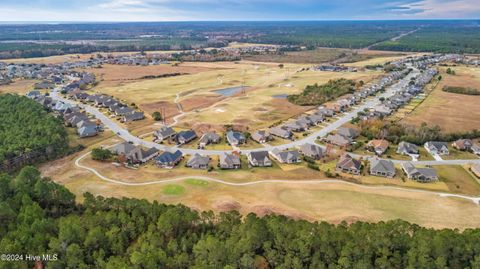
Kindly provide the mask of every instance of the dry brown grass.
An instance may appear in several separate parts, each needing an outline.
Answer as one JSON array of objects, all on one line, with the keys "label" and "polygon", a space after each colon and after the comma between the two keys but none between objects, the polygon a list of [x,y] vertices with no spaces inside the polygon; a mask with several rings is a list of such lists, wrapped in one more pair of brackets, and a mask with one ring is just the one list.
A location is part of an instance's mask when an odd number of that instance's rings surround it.
[{"label": "dry brown grass", "polygon": [[480,101],[480,96],[475,96],[451,93],[442,91],[444,86],[458,86],[465,87],[480,88],[480,68],[460,66],[452,68],[456,71],[457,75],[447,75],[444,67],[441,72],[443,79],[431,93],[422,104],[417,107],[411,114],[402,120],[405,123],[419,126],[423,122],[433,125],[439,125],[444,131],[451,132],[467,131],[480,128],[480,111],[479,107]]},{"label": "dry brown grass", "polygon": [[0,93],[16,93],[20,95],[24,95],[25,94],[33,89],[34,84],[38,82],[38,80],[15,80],[15,81],[7,85],[1,85],[0,88]]},{"label": "dry brown grass", "polygon": [[192,66],[181,66],[183,65],[176,66],[168,64],[164,64],[151,66],[141,66],[119,65],[113,65],[107,64],[102,66],[102,68],[95,68],[83,69],[82,71],[90,72],[96,75],[100,82],[100,84],[98,85],[107,87],[112,86],[120,86],[127,83],[138,81],[147,76],[158,76],[177,73],[184,74],[194,74],[211,70],[213,68]]}]

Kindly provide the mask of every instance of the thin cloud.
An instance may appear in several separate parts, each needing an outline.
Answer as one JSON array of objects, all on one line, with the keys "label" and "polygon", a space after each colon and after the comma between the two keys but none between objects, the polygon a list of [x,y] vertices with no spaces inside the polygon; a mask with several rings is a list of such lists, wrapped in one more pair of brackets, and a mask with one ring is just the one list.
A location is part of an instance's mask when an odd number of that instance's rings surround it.
[{"label": "thin cloud", "polygon": [[480,17],[480,6],[477,0],[340,0],[333,1],[329,0],[90,0],[74,1],[52,0],[1,0],[0,12],[4,21],[152,21],[205,20],[310,20],[355,19],[422,19],[455,18],[476,19]]}]

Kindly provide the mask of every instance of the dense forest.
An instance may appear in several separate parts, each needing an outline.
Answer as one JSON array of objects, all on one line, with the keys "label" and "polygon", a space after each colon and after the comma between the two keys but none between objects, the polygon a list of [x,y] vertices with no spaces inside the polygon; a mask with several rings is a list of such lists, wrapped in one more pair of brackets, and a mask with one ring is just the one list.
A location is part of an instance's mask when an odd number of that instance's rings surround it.
[{"label": "dense forest", "polygon": [[319,105],[324,103],[335,99],[343,95],[354,92],[356,84],[355,81],[342,78],[337,80],[329,80],[326,84],[320,85],[316,84],[307,86],[302,93],[298,94],[289,95],[288,100],[293,103],[299,105]]},{"label": "dense forest", "polygon": [[[25,261],[25,254],[37,255],[50,254],[51,260],[42,262],[48,268],[284,268],[480,268],[480,229],[468,229],[462,232],[448,229],[438,230],[423,228],[400,220],[376,223],[361,223],[333,225],[324,222],[314,223],[273,215],[262,217],[251,214],[243,217],[236,212],[215,214],[211,212],[197,212],[181,205],[166,205],[144,200],[95,197],[87,193],[83,204],[76,204],[74,195],[65,188],[45,178],[33,167],[25,167],[16,176],[0,175],[0,253],[19,254],[18,256],[3,256],[5,260],[0,262],[0,268],[32,268],[34,261]],[[6,261],[15,257],[18,261]]]},{"label": "dense forest", "polygon": [[[265,44],[294,45],[304,46],[311,49],[316,47],[355,48],[364,48],[375,44],[374,49],[404,51],[422,51],[476,53],[480,53],[480,29],[476,20],[459,20],[413,21],[326,21],[242,22],[155,22],[133,23],[98,23],[80,24],[0,25],[0,59],[47,56],[74,53],[88,53],[102,51],[110,52],[117,51],[182,50],[209,47],[222,47],[235,41]],[[393,38],[417,29],[418,31],[394,41]]]},{"label": "dense forest", "polygon": [[480,90],[478,89],[465,87],[453,86],[444,86],[442,90],[446,92],[461,94],[468,95],[480,95]]},{"label": "dense forest", "polygon": [[49,113],[39,104],[25,97],[12,94],[4,94],[0,96],[0,165],[4,165],[9,164],[25,154],[32,153],[38,153],[37,161],[54,158],[66,152],[68,148],[68,139],[66,131],[61,121]]},{"label": "dense forest", "polygon": [[407,125],[397,122],[393,122],[380,119],[373,119],[365,121],[360,121],[359,126],[361,129],[361,134],[370,140],[376,138],[380,139],[381,138],[385,139],[393,143],[397,143],[404,141],[416,144],[421,145],[429,141],[442,141],[449,142],[461,139],[474,139],[480,137],[480,130],[473,130],[468,132],[446,133],[437,125],[429,125],[426,123],[421,124],[419,127]]},{"label": "dense forest", "polygon": [[372,49],[400,51],[421,51],[443,53],[480,53],[480,27],[473,25],[455,25],[448,24],[444,25],[436,25],[422,28],[418,31],[394,41],[388,41],[380,43],[374,46]]}]

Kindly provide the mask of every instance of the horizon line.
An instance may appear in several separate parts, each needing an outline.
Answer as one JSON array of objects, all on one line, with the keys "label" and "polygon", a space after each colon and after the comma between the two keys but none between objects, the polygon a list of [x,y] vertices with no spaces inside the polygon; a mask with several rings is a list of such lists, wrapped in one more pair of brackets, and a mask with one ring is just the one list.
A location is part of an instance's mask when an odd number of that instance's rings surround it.
[{"label": "horizon line", "polygon": [[45,24],[79,24],[86,23],[91,24],[95,23],[99,24],[128,23],[175,23],[216,22],[220,23],[241,22],[256,22],[260,23],[265,22],[378,22],[411,21],[480,21],[480,18],[473,19],[471,18],[434,18],[416,19],[407,18],[403,19],[304,19],[306,20],[298,19],[289,19],[267,20],[247,20],[249,19],[241,20],[150,20],[144,21],[140,20],[136,21],[135,20],[129,21],[114,20],[108,21],[90,21],[86,20],[58,21],[11,21],[0,21],[0,25],[15,25],[22,24],[26,25]]}]

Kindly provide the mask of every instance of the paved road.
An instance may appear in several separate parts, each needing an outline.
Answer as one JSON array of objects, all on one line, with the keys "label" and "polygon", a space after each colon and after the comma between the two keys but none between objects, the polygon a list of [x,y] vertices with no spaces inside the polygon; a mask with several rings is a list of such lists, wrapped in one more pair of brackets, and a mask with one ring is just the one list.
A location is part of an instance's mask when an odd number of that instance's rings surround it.
[{"label": "paved road", "polygon": [[[242,149],[243,154],[254,151],[264,150],[269,151],[275,148],[282,150],[297,147],[306,143],[314,143],[318,137],[323,137],[348,122],[357,115],[357,113],[367,108],[370,108],[380,104],[380,98],[387,98],[393,95],[398,91],[405,87],[409,83],[411,78],[416,76],[420,73],[416,68],[400,81],[387,88],[385,92],[367,100],[350,111],[341,115],[339,119],[330,123],[321,129],[304,138],[285,144],[277,146],[265,145],[255,149]],[[178,149],[184,154],[193,154],[198,153],[204,155],[218,155],[227,152],[232,152],[232,150],[217,150],[195,149],[180,148],[176,146],[167,146],[150,141],[146,141],[141,138],[131,134],[114,120],[111,119],[94,107],[89,105],[81,105],[87,112],[93,115],[103,123],[105,127],[111,130],[124,140],[147,147],[153,147],[163,151],[174,151]],[[421,161],[413,161],[413,163],[421,165],[442,165],[455,164],[480,163],[480,159],[475,160],[455,160]],[[79,105],[74,101],[66,99],[59,95],[59,89],[56,89],[51,92],[52,99],[75,105]],[[403,160],[393,160],[398,163],[408,162]],[[362,157],[369,158],[369,156],[365,156],[355,155]]]}]

